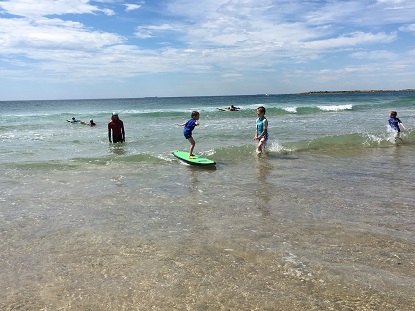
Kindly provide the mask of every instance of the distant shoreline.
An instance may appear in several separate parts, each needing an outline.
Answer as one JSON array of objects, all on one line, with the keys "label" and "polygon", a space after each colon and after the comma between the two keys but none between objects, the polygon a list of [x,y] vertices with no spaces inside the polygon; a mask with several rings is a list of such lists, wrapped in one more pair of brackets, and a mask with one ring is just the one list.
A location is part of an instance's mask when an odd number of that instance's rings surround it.
[{"label": "distant shoreline", "polygon": [[55,99],[12,99],[4,100],[0,99],[0,103],[4,102],[23,101],[60,101],[64,100],[68,101],[89,100],[117,100],[140,99],[152,99],[175,98],[186,98],[209,97],[227,97],[250,96],[269,96],[292,95],[302,95],[325,94],[346,94],[373,93],[385,93],[389,92],[393,93],[404,92],[415,92],[415,89],[411,89],[391,90],[355,90],[321,91],[309,91],[293,93],[259,93],[255,94],[223,95],[203,95],[181,96],[154,96],[136,97],[104,98],[77,98]]},{"label": "distant shoreline", "polygon": [[352,93],[373,93],[392,92],[415,92],[415,89],[404,89],[400,90],[354,90],[334,91],[311,91],[296,93],[299,94],[333,94]]}]

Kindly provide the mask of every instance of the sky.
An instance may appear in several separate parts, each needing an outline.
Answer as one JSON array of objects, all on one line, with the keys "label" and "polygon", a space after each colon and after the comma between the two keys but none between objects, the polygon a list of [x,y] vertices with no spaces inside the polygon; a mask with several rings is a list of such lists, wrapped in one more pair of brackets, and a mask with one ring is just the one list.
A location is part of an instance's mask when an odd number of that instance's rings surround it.
[{"label": "sky", "polygon": [[118,98],[237,95],[260,94],[283,94],[312,91],[358,90],[380,89],[395,90],[415,88],[415,0],[409,0],[149,0],[143,1],[125,0],[0,0],[0,100]]}]

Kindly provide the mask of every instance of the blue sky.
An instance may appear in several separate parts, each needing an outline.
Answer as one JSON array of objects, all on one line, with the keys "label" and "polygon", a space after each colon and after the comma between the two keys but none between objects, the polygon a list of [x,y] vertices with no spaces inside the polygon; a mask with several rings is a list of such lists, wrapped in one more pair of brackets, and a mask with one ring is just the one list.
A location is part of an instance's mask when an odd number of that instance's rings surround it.
[{"label": "blue sky", "polygon": [[308,0],[155,0],[141,1],[107,0],[92,1],[82,0],[0,0],[0,100],[92,98],[124,98],[154,96],[234,95],[265,93],[277,94],[324,90],[397,89],[415,88],[415,0],[332,0],[328,1]]}]

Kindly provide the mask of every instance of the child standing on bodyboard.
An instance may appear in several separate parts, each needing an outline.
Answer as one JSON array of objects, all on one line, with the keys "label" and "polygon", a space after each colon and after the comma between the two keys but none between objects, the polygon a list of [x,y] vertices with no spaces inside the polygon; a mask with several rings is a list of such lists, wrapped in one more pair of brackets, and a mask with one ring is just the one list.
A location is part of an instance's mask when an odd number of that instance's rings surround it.
[{"label": "child standing on bodyboard", "polygon": [[196,143],[192,136],[192,132],[195,127],[199,125],[199,112],[197,111],[192,111],[191,116],[191,120],[190,118],[187,122],[180,124],[176,124],[179,126],[183,126],[184,128],[183,133],[185,137],[189,142],[191,144],[189,152],[189,158],[194,158],[195,156],[193,153],[194,148]]},{"label": "child standing on bodyboard", "polygon": [[256,111],[258,117],[256,121],[256,129],[255,133],[254,140],[259,142],[258,143],[256,152],[259,156],[264,150],[265,152],[265,146],[268,139],[268,121],[265,116],[266,109],[262,106],[259,106]]}]

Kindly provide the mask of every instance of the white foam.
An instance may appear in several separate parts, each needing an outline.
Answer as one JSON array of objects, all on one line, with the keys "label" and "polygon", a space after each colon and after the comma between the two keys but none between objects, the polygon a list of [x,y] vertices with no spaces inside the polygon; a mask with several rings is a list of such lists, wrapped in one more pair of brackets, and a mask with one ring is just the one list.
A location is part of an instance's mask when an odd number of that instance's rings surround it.
[{"label": "white foam", "polygon": [[267,142],[266,150],[267,148],[269,152],[270,151],[280,153],[285,152],[289,152],[293,151],[289,149],[283,146],[283,145],[276,141],[272,141],[274,142]]},{"label": "white foam", "polygon": [[348,104],[346,105],[339,105],[321,106],[316,106],[320,109],[324,111],[335,111],[348,110],[352,110],[353,106],[352,104]]},{"label": "white foam", "polygon": [[297,107],[285,107],[282,109],[290,113],[297,113]]}]

